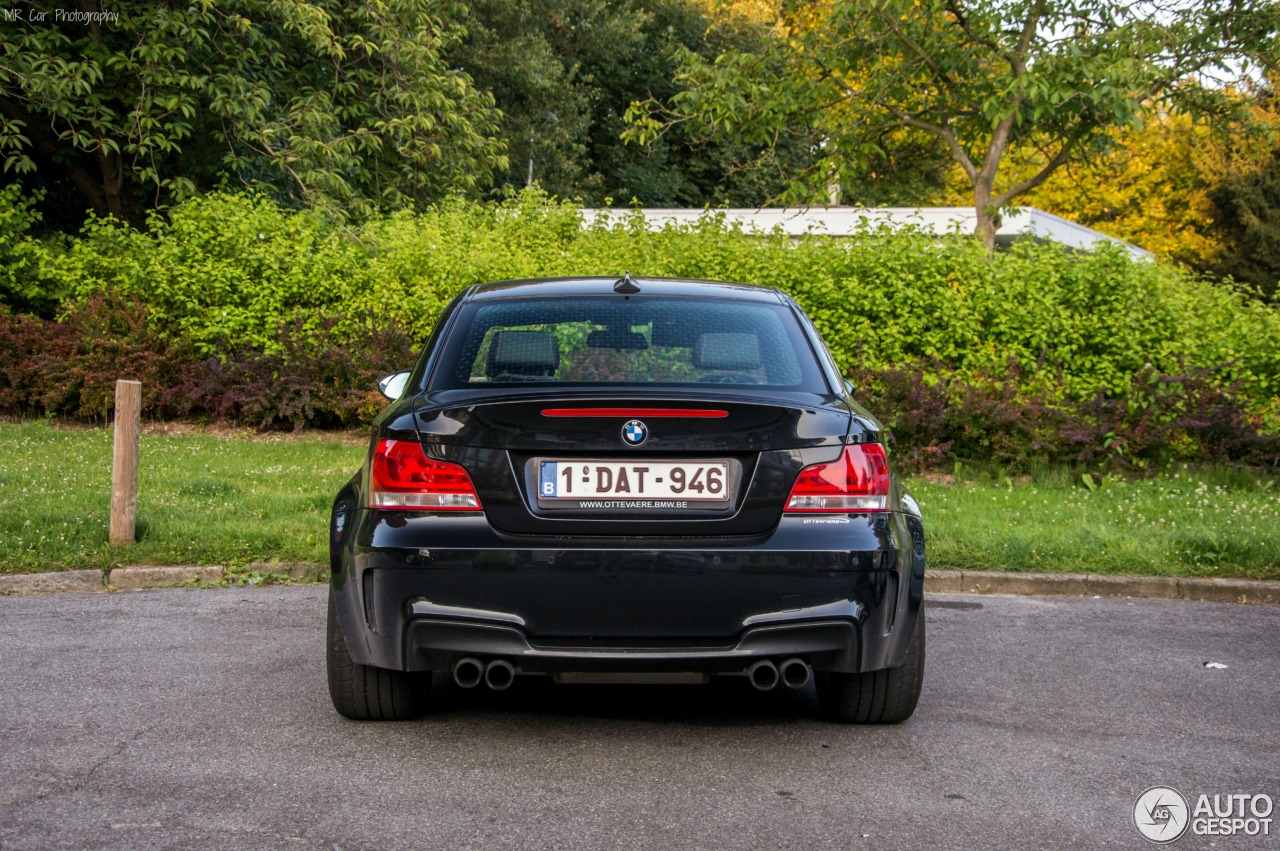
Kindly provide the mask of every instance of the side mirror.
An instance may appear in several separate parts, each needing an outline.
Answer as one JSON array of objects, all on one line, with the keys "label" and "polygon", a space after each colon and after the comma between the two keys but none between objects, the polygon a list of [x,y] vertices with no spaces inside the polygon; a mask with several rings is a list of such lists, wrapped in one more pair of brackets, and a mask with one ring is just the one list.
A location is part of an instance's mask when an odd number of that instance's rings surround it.
[{"label": "side mirror", "polygon": [[847,393],[851,396],[855,395],[855,386],[851,380],[845,379],[844,381],[844,385]]},{"label": "side mirror", "polygon": [[409,378],[411,372],[406,371],[394,373],[383,378],[378,382],[378,387],[384,396],[393,401],[399,399],[403,392]]}]

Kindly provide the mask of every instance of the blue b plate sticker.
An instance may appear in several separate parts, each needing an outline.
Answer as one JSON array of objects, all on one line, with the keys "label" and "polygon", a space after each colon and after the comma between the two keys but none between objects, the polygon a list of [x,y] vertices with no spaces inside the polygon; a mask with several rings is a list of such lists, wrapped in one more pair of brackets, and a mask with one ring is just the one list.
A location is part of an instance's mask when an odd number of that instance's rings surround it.
[{"label": "blue b plate sticker", "polygon": [[540,476],[540,496],[547,498],[553,498],[557,496],[557,462],[551,461],[545,461],[541,463]]}]

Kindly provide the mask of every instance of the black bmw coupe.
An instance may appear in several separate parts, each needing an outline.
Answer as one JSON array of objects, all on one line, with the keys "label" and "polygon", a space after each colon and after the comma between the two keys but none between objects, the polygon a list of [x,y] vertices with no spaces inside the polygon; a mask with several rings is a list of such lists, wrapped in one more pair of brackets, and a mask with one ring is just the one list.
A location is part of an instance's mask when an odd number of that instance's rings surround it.
[{"label": "black bmw coupe", "polygon": [[890,467],[879,423],[857,404],[811,322],[793,300],[772,288],[701,281],[626,277],[511,281],[470,287],[446,308],[412,371],[385,378],[382,389],[394,401],[376,418],[366,462],[337,495],[332,512],[327,658],[331,697],[339,714],[360,720],[415,717],[427,708],[433,671],[449,675],[460,688],[506,689],[518,675],[545,676],[560,682],[703,682],[718,676],[745,676],[756,689],[803,688],[814,681],[823,715],[842,722],[895,723],[912,716],[921,689],[925,654],[923,527],[919,510]]}]

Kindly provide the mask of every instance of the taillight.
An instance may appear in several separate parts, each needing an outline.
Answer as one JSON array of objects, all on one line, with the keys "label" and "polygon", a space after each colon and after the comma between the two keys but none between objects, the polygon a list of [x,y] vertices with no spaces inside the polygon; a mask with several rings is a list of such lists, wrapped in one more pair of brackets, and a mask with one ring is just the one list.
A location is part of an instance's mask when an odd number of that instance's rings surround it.
[{"label": "taillight", "polygon": [[481,505],[467,471],[461,465],[428,459],[419,443],[414,441],[380,440],[373,457],[370,508],[409,510],[479,510]]},{"label": "taillight", "polygon": [[872,443],[846,446],[838,461],[805,467],[798,476],[790,494],[785,510],[789,512],[853,512],[884,511],[888,509],[889,482],[888,465],[883,445]]}]

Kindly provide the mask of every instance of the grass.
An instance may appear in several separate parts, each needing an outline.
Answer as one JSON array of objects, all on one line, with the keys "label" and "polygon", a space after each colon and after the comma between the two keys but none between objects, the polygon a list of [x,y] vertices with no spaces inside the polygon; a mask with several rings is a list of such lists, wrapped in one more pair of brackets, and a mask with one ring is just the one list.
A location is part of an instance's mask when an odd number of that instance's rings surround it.
[{"label": "grass", "polygon": [[[40,421],[0,422],[0,573],[35,572],[63,568],[101,568],[127,564],[217,564],[240,567],[254,561],[325,561],[327,513],[333,494],[359,464],[365,450],[364,439],[329,435],[260,437],[250,434],[153,427],[143,431],[140,467],[137,544],[127,547],[107,543],[112,434],[109,428],[66,428]],[[963,472],[957,476],[925,476],[909,483],[925,514],[930,567],[1019,571],[1238,577],[1280,579],[1280,487],[1274,478],[1230,470],[1178,471],[1143,480],[1079,477],[1060,467],[1041,470],[1015,480],[989,471]]]},{"label": "grass", "polygon": [[333,495],[361,462],[366,445],[353,439],[331,435],[265,438],[246,433],[235,436],[188,429],[166,434],[145,426],[141,440],[136,545],[124,546],[108,544],[112,440],[111,428],[64,428],[38,421],[0,422],[0,573],[22,573],[71,568],[104,568],[127,564],[217,564],[237,567],[264,560],[327,561],[326,523]]},{"label": "grass", "polygon": [[1208,576],[1280,579],[1280,488],[1274,478],[1228,469],[1179,470],[1140,480],[1074,475],[1062,468],[1040,471],[1018,480],[989,475],[959,484],[934,476],[909,484],[925,515],[930,567],[938,568],[1172,576]]}]

